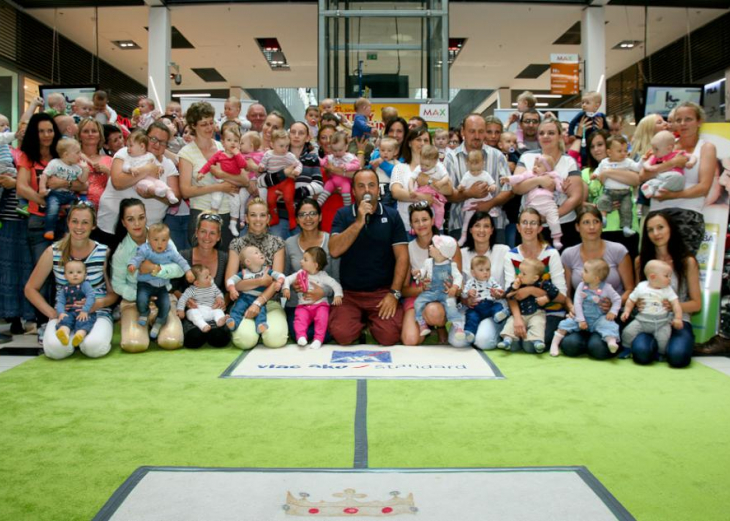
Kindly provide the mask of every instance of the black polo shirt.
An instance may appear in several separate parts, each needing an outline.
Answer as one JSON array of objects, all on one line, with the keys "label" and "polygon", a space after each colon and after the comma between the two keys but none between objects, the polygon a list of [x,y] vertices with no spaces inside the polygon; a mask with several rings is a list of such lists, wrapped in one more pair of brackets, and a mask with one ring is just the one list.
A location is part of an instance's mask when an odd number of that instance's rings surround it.
[{"label": "black polo shirt", "polygon": [[[356,240],[340,258],[340,282],[345,290],[356,291],[372,291],[391,287],[396,263],[393,245],[401,244],[408,245],[408,240],[402,220],[397,211],[379,204],[376,212],[370,216],[369,223],[363,227]],[[343,232],[357,220],[357,206],[353,205],[339,209],[332,224],[331,234],[336,235]]]}]

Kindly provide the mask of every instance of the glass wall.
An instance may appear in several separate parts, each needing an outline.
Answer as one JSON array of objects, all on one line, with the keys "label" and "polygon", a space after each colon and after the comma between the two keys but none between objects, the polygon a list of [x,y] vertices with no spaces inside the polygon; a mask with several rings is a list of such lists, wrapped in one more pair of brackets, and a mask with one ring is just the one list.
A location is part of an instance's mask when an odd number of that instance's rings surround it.
[{"label": "glass wall", "polygon": [[0,114],[6,116],[10,122],[11,129],[17,128],[17,123],[19,118],[18,109],[18,75],[13,71],[0,67]]},{"label": "glass wall", "polygon": [[420,99],[445,100],[448,92],[448,73],[444,74],[442,69],[447,66],[448,28],[447,1],[401,2],[392,3],[374,2],[348,2],[333,0],[320,0],[320,26],[319,87],[321,96],[342,99],[351,99],[363,96],[379,99]]}]

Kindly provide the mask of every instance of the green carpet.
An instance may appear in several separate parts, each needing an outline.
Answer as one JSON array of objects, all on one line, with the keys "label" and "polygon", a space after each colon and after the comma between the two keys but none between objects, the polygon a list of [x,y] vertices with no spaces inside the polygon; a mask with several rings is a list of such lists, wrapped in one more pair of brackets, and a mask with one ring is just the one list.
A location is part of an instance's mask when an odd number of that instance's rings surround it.
[{"label": "green carpet", "polygon": [[[241,352],[234,349],[166,352],[155,348],[140,355],[122,354],[117,348],[105,359],[90,360],[78,355],[59,363],[40,357],[0,375],[1,418],[0,429],[0,520],[89,520],[133,470],[142,465],[223,467],[351,467],[353,462],[353,429],[356,394],[356,381],[254,380],[221,379],[217,377]],[[689,370],[670,370],[665,364],[640,368],[629,361],[599,362],[499,353],[490,354],[508,379],[500,381],[368,381],[368,431],[370,467],[432,467],[586,465],[632,514],[641,520],[724,520],[730,503],[728,436],[730,425],[730,378],[695,362]]]}]

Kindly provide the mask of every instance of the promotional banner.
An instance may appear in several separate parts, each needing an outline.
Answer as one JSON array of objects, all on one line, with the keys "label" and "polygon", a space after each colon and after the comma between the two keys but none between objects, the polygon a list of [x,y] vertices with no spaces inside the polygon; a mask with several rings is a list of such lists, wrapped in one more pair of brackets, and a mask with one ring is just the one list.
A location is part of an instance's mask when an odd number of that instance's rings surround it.
[{"label": "promotional banner", "polygon": [[[411,118],[416,116],[421,117],[427,122],[430,130],[438,128],[448,129],[449,113],[447,104],[407,103],[372,103],[372,112],[370,121],[376,124],[376,128],[382,133],[384,129],[385,125],[381,118],[381,109],[385,107],[393,107],[398,111],[398,115],[407,121]],[[350,121],[354,121],[355,112],[354,109],[354,103],[341,103],[335,106],[336,112],[340,113]]]},{"label": "promotional banner", "polygon": [[701,343],[707,342],[718,333],[721,295],[722,276],[728,226],[728,214],[730,210],[730,123],[707,123],[702,126],[700,139],[714,144],[717,148],[718,166],[710,191],[706,199],[703,211],[705,223],[705,236],[697,255],[700,271],[700,284],[702,296],[702,307],[700,312],[692,316],[692,322],[696,342]]},{"label": "promotional banner", "polygon": [[579,55],[575,54],[550,54],[551,85],[550,89],[552,94],[569,95],[580,94],[580,64]]}]

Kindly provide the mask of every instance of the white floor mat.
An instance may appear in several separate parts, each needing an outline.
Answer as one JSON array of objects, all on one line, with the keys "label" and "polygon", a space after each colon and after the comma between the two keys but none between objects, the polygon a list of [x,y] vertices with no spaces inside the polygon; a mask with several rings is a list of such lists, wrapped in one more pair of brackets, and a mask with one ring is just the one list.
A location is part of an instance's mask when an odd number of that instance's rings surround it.
[{"label": "white floor mat", "polygon": [[227,378],[263,378],[356,379],[500,379],[504,376],[483,351],[472,348],[456,348],[448,346],[421,346],[415,347],[398,345],[387,347],[366,344],[353,346],[325,345],[316,351],[291,344],[279,349],[271,349],[261,346],[242,354],[221,376]]},{"label": "white floor mat", "polygon": [[94,519],[98,521],[185,521],[189,520],[228,521],[266,521],[326,518],[330,520],[342,520],[357,517],[410,519],[424,521],[482,521],[486,520],[579,521],[630,520],[634,519],[586,468],[577,467],[497,469],[377,469],[355,470],[265,469],[216,469],[143,467],[137,470],[119,489]]}]

